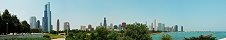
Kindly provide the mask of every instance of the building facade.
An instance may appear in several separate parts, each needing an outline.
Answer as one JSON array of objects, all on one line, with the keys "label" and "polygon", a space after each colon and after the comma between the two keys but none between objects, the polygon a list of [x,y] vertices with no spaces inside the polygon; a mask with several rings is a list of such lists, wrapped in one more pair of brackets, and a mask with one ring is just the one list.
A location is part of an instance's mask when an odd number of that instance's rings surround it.
[{"label": "building facade", "polygon": [[40,21],[38,19],[36,23],[37,29],[41,29]]},{"label": "building facade", "polygon": [[174,27],[174,31],[177,32],[178,30],[178,25],[175,25]]},{"label": "building facade", "polygon": [[37,29],[37,27],[36,24],[37,26],[36,21],[36,17],[34,16],[33,15],[30,19],[30,28],[33,29]]},{"label": "building facade", "polygon": [[126,22],[122,22],[122,28],[123,30],[126,29]]},{"label": "building facade", "polygon": [[107,21],[105,16],[104,18],[104,22],[103,26],[107,27]]},{"label": "building facade", "polygon": [[70,30],[70,26],[69,22],[64,22],[64,30]]},{"label": "building facade", "polygon": [[50,2],[49,2],[45,5],[44,16],[42,19],[43,20],[42,25],[43,23],[42,27],[44,29],[41,31],[46,32],[50,32],[52,30],[51,26],[52,28],[51,19],[51,15],[50,6]]},{"label": "building facade", "polygon": [[86,30],[86,26],[80,26],[80,30]]},{"label": "building facade", "polygon": [[60,23],[58,18],[57,21],[57,31],[59,31]]},{"label": "building facade", "polygon": [[181,26],[181,30],[183,33],[184,29],[183,31],[183,26]]}]

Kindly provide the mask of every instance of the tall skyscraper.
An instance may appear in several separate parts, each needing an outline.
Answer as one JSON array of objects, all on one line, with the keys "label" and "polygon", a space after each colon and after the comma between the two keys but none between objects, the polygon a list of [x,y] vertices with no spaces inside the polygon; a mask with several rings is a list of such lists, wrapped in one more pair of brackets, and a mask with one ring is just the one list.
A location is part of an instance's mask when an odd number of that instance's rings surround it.
[{"label": "tall skyscraper", "polygon": [[30,19],[30,28],[33,29],[37,29],[37,27],[36,24],[37,26],[36,21],[36,17],[34,16],[33,15]]},{"label": "tall skyscraper", "polygon": [[43,17],[42,18],[42,31],[44,32],[48,32],[47,21],[46,16],[45,16]]},{"label": "tall skyscraper", "polygon": [[122,25],[120,23],[118,26],[119,31],[120,30],[122,30]]},{"label": "tall skyscraper", "polygon": [[104,17],[104,24],[103,24],[106,28],[107,26],[106,17]]},{"label": "tall skyscraper", "polygon": [[117,29],[118,28],[117,25],[114,25],[114,29]]},{"label": "tall skyscraper", "polygon": [[93,31],[95,29],[93,29],[91,24],[89,24],[88,27],[88,31]]},{"label": "tall skyscraper", "polygon": [[102,22],[100,22],[100,26],[102,26]]},{"label": "tall skyscraper", "polygon": [[181,30],[183,33],[184,29],[183,31],[183,26],[181,26]]},{"label": "tall skyscraper", "polygon": [[64,22],[64,30],[70,30],[70,26],[69,22]]},{"label": "tall skyscraper", "polygon": [[158,23],[157,31],[158,29],[158,31],[162,31],[162,23]]},{"label": "tall skyscraper", "polygon": [[157,31],[157,25],[156,27],[157,23],[155,18],[153,25],[154,32],[155,31]]},{"label": "tall skyscraper", "polygon": [[50,6],[50,2],[48,2],[45,6],[44,15],[43,20],[42,24],[43,22],[43,31],[46,32],[50,32],[52,30],[51,27],[52,26],[51,21],[51,15]]},{"label": "tall skyscraper", "polygon": [[123,31],[126,27],[126,22],[122,22],[122,25]]},{"label": "tall skyscraper", "polygon": [[176,24],[174,27],[174,31],[177,32],[178,30],[178,26]]},{"label": "tall skyscraper", "polygon": [[59,25],[60,27],[59,19],[57,19],[57,31],[59,31]]},{"label": "tall skyscraper", "polygon": [[37,29],[41,29],[40,22],[38,19],[36,23]]}]

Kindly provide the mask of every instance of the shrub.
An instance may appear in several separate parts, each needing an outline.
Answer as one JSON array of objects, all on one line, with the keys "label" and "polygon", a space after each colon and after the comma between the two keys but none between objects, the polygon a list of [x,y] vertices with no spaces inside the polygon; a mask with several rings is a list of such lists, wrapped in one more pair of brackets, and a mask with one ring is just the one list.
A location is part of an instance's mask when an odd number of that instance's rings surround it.
[{"label": "shrub", "polygon": [[162,36],[162,40],[173,40],[172,36],[168,34],[163,34]]}]

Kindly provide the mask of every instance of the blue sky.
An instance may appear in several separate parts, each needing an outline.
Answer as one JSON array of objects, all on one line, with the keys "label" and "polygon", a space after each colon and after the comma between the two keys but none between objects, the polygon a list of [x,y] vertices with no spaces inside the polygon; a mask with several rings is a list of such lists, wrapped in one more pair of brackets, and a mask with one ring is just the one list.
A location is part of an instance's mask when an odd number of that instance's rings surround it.
[{"label": "blue sky", "polygon": [[24,20],[30,21],[28,19],[32,16],[36,16],[38,20],[42,20],[41,17],[43,17],[44,10],[44,6],[47,2],[51,2],[52,19],[53,29],[56,30],[56,23],[57,19],[60,19],[61,29],[62,31],[63,27],[63,22],[69,21],[71,25],[71,29],[79,29],[81,25],[88,26],[86,25],[90,24],[94,26],[100,25],[100,22],[103,22],[103,18],[106,17],[107,19],[108,24],[112,23],[115,24],[121,24],[121,22],[131,23],[138,22],[143,23],[147,22],[148,26],[149,24],[150,26],[154,19],[157,19],[157,21],[166,24],[166,26],[171,26],[175,25],[184,26],[184,30],[187,31],[226,31],[226,5],[226,0],[0,0],[0,11],[2,12],[6,9],[7,9],[13,14],[17,15],[21,21]]}]

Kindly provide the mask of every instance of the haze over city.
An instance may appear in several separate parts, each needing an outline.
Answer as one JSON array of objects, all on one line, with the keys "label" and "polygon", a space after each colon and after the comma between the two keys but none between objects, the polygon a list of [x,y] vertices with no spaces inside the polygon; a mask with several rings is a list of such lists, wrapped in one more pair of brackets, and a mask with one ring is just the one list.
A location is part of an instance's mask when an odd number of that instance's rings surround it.
[{"label": "haze over city", "polygon": [[226,19],[226,0],[177,0],[128,0],[107,0],[109,1],[103,0],[54,0],[50,0],[52,1],[46,0],[1,0],[0,3],[0,10],[2,13],[5,9],[9,10],[11,14],[13,14],[17,15],[21,22],[22,21],[27,19],[28,23],[31,16],[36,16],[37,20],[40,20],[41,22],[44,12],[44,5],[48,2],[50,2],[50,7],[52,14],[52,18],[53,30],[56,30],[56,25],[57,19],[60,19],[60,28],[62,31],[63,27],[63,22],[69,21],[71,25],[71,29],[79,29],[81,25],[87,26],[89,24],[93,25],[94,27],[100,25],[100,21],[101,22],[105,21],[103,19],[105,16],[107,19],[107,24],[110,25],[110,23],[116,24],[121,24],[122,22],[131,23],[138,22],[142,23],[146,23],[146,21],[148,25],[152,25],[151,24],[156,18],[157,22],[160,22],[166,24],[166,26],[171,26],[175,25],[184,26],[184,30],[187,31],[226,31],[225,29]]}]

